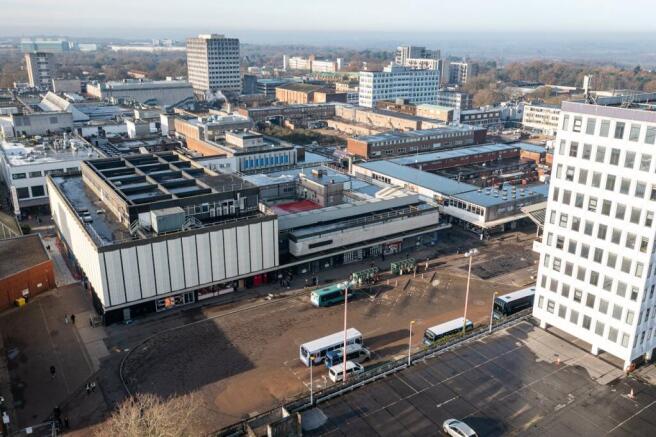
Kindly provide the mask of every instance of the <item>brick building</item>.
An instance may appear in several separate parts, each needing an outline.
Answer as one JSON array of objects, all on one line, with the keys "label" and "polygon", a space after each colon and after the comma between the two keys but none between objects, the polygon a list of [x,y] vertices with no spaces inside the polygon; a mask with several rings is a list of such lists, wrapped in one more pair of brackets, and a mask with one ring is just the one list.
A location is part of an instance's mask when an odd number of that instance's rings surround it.
[{"label": "brick building", "polygon": [[33,297],[41,293],[56,287],[54,273],[54,267],[51,259],[38,233],[4,240],[0,240],[0,286],[0,311],[12,306],[17,298],[24,297]]}]

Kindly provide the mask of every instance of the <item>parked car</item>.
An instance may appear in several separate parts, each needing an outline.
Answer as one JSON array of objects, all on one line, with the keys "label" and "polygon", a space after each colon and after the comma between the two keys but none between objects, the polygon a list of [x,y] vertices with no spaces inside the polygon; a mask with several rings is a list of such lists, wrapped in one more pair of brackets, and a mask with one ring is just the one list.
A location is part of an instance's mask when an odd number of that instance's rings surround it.
[{"label": "parked car", "polygon": [[443,422],[443,431],[448,435],[454,437],[477,437],[477,433],[469,426],[465,423],[459,420],[455,419],[448,419]]}]

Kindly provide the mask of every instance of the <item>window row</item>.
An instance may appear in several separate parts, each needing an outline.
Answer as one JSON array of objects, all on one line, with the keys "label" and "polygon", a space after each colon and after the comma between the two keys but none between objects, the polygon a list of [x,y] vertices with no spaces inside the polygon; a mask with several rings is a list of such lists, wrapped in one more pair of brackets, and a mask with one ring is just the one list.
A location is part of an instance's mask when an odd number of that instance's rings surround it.
[{"label": "window row", "polygon": [[[623,150],[616,148],[608,148],[604,146],[596,146],[593,154],[593,145],[585,143],[581,147],[580,143],[573,141],[568,142],[563,139],[559,141],[558,150],[558,154],[590,161],[593,160],[598,163],[606,163],[606,157],[608,157],[608,164],[633,170],[636,169],[646,172],[650,172],[652,161],[652,155],[645,153],[638,154],[637,152],[629,150],[625,150],[622,157]],[[610,153],[605,153],[610,149]]]},{"label": "window row", "polygon": [[571,131],[577,133],[584,133],[587,135],[593,135],[606,138],[610,137],[615,139],[622,140],[627,139],[632,142],[642,142],[652,145],[656,143],[656,126],[644,126],[638,123],[629,123],[622,121],[613,121],[605,119],[598,119],[594,117],[585,117],[585,126],[583,116],[577,115],[564,114],[561,128],[565,131]]}]

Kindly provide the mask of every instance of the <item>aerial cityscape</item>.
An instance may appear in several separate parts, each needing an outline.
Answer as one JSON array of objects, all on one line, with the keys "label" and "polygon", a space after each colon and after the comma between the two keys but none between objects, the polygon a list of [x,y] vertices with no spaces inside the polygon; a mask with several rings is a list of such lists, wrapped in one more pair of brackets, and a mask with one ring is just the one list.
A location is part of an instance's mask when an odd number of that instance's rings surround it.
[{"label": "aerial cityscape", "polygon": [[653,2],[561,0],[535,5],[512,0],[459,2],[338,0],[329,3],[252,1],[240,3],[152,0],[116,5],[90,0],[0,2],[4,18],[0,31],[0,404],[1,436],[456,436],[656,436],[656,51]]}]

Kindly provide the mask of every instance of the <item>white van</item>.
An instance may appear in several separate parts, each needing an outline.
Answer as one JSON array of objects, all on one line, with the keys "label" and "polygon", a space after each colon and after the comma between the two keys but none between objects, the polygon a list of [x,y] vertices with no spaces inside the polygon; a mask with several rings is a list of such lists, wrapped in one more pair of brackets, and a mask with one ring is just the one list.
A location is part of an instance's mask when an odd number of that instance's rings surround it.
[{"label": "white van", "polygon": [[[343,373],[344,363],[329,368],[329,377],[333,382],[337,382],[343,380]],[[348,376],[350,377],[364,372],[364,367],[361,365],[352,361],[346,361],[346,371]]]}]

